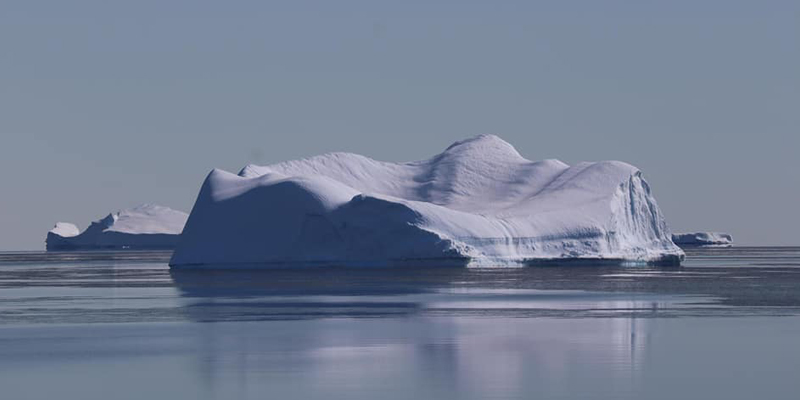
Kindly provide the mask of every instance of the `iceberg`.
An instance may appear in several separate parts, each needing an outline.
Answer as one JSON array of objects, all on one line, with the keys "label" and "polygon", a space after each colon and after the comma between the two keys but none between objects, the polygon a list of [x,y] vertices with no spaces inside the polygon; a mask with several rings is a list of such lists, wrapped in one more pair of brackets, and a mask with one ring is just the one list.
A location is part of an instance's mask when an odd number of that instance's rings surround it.
[{"label": "iceberg", "polygon": [[46,240],[46,247],[47,251],[62,250],[125,249],[174,249],[189,214],[166,207],[150,204],[144,204],[131,209],[122,210],[111,214],[100,220],[93,222],[82,234],[74,224],[62,222],[58,222],[53,229],[48,232]]},{"label": "iceberg", "polygon": [[481,135],[451,144],[445,151],[427,160],[402,163],[381,162],[352,153],[333,153],[265,166],[247,165],[237,174],[215,169],[206,177],[169,265],[174,267],[243,268],[322,266],[438,266],[446,265],[513,266],[566,261],[656,263],[679,264],[685,253],[672,242],[670,231],[645,179],[637,168],[620,161],[584,162],[571,166],[557,160],[530,161],[522,157],[510,144],[493,135]]},{"label": "iceberg", "polygon": [[672,235],[673,242],[677,245],[686,247],[709,246],[713,246],[724,247],[731,246],[733,242],[731,234],[716,232],[694,232],[692,233],[677,233]]}]

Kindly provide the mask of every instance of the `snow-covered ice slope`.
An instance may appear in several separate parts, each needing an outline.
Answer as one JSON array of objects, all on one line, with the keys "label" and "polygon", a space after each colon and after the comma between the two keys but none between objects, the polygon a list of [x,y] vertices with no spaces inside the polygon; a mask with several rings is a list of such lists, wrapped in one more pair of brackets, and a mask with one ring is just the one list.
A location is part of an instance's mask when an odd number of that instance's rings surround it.
[{"label": "snow-covered ice slope", "polygon": [[429,160],[404,163],[381,162],[356,154],[334,153],[266,166],[247,165],[238,175],[214,169],[205,180],[170,264],[174,266],[201,265],[240,267],[331,265],[441,265],[445,264],[522,265],[557,259],[679,263],[684,253],[673,244],[667,225],[639,169],[619,161],[584,163],[571,166],[555,159],[533,162],[522,157],[511,145],[494,135],[482,135],[455,143]]},{"label": "snow-covered ice slope", "polygon": [[694,232],[692,233],[677,233],[672,235],[672,239],[675,244],[682,246],[730,246],[733,242],[731,234],[716,232]]},{"label": "snow-covered ice slope", "polygon": [[144,205],[110,214],[101,220],[93,222],[82,234],[74,224],[60,222],[47,234],[46,243],[47,250],[119,249],[169,249],[174,248],[188,217],[186,213],[161,206],[149,204]]}]

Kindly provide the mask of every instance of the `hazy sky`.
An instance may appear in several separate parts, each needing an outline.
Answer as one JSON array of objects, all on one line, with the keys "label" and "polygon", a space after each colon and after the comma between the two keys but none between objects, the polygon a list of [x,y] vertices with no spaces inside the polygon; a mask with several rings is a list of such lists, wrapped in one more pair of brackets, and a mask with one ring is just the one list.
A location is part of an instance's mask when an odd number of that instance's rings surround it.
[{"label": "hazy sky", "polygon": [[331,151],[352,151],[390,162],[428,158],[456,140],[482,133],[497,133],[530,159],[557,158],[569,163],[584,160],[621,159],[642,168],[673,230],[728,230],[740,244],[800,244],[800,156],[800,2],[796,1],[458,1],[80,1],[3,1],[0,11],[0,250],[42,249],[46,232],[57,221],[76,222],[80,228],[114,210],[150,201],[189,212],[204,176],[215,166],[234,172],[249,162],[269,163]]}]

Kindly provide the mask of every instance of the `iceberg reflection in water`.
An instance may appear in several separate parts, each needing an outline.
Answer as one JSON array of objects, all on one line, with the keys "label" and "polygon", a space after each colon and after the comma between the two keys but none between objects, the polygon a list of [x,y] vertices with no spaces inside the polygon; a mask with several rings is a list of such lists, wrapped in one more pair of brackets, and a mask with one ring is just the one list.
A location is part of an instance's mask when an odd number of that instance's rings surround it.
[{"label": "iceberg reflection in water", "polygon": [[170,271],[166,266],[167,253],[94,253],[83,255],[0,254],[0,383],[4,398],[130,398],[252,399],[499,398],[673,399],[677,397],[743,399],[770,393],[770,398],[793,398],[800,386],[795,376],[800,364],[800,348],[794,344],[800,332],[800,253],[795,249],[728,249],[693,250],[683,268],[557,267],[518,268],[513,270],[446,268],[390,270],[338,269],[246,271]]}]

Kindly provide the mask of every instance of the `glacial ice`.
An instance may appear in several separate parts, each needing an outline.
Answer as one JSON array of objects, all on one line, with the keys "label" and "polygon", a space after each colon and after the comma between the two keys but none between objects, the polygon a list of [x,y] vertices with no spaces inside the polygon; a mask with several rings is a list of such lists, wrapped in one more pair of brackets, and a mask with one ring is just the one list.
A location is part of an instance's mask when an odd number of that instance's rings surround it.
[{"label": "glacial ice", "polygon": [[584,162],[571,166],[557,160],[530,161],[522,157],[511,145],[494,135],[481,135],[455,143],[429,160],[401,163],[380,162],[357,154],[333,153],[265,166],[247,165],[237,175],[216,169],[206,177],[170,264],[174,267],[201,266],[211,267],[254,268],[273,266],[316,266],[525,265],[567,260],[593,262],[680,263],[684,252],[671,241],[671,234],[647,183],[638,169],[620,161]]},{"label": "glacial ice", "polygon": [[716,232],[694,232],[692,233],[677,233],[672,235],[673,242],[677,245],[686,247],[689,246],[730,246],[733,242],[731,234]]},{"label": "glacial ice", "polygon": [[46,240],[46,247],[48,251],[59,250],[123,249],[170,249],[174,248],[188,217],[186,213],[161,206],[150,204],[144,204],[131,209],[123,210],[113,213],[100,220],[93,222],[82,234],[77,227],[70,223],[58,222],[53,229],[48,232]]}]

